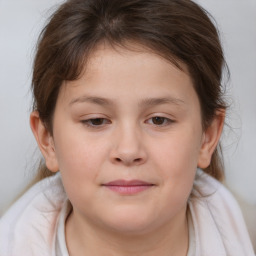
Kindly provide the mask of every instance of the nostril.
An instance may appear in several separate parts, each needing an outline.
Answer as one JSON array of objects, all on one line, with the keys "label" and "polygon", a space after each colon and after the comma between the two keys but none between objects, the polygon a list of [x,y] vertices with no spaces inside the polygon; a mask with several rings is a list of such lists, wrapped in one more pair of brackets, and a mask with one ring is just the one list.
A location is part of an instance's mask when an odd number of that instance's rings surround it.
[{"label": "nostril", "polygon": [[137,164],[141,162],[142,160],[142,158],[137,158],[132,160],[132,159],[127,160],[129,159],[115,158],[115,161],[119,163],[124,162],[122,163],[130,164],[134,163]]},{"label": "nostril", "polygon": [[134,162],[138,163],[139,162],[143,159],[139,158],[136,158],[138,159],[134,159]]}]

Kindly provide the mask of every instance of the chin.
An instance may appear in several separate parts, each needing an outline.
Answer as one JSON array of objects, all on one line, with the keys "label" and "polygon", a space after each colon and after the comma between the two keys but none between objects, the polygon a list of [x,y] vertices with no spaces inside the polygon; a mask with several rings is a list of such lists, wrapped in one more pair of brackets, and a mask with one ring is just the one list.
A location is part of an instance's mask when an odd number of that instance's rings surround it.
[{"label": "chin", "polygon": [[156,219],[152,216],[145,212],[144,213],[137,210],[133,211],[129,211],[125,210],[127,211],[120,211],[113,214],[108,218],[104,221],[106,226],[107,226],[114,231],[126,235],[141,235],[148,232],[152,230],[155,225]]}]

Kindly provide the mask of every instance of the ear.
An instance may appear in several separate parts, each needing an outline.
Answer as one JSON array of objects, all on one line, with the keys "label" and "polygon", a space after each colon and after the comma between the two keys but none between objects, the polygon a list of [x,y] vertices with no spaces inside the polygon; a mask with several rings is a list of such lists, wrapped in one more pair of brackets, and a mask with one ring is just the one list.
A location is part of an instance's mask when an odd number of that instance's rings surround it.
[{"label": "ear", "polygon": [[205,130],[203,134],[203,137],[200,151],[198,160],[198,164],[197,164],[199,168],[207,168],[210,164],[212,155],[218,144],[220,137],[222,133],[225,117],[225,110],[222,110],[217,112],[214,118],[211,123]]},{"label": "ear", "polygon": [[30,118],[30,125],[35,138],[42,154],[43,154],[47,168],[53,172],[57,172],[59,169],[58,163],[55,151],[54,142],[53,138],[49,131],[47,130],[45,126],[41,120],[37,111],[35,111],[31,113]]}]

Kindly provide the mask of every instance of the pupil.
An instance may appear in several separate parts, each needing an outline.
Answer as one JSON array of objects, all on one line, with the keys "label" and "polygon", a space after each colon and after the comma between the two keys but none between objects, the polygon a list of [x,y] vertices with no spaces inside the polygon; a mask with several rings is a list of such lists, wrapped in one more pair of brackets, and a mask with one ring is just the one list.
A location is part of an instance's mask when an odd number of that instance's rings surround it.
[{"label": "pupil", "polygon": [[162,125],[164,122],[165,118],[161,117],[154,117],[153,119],[153,123],[157,125]]},{"label": "pupil", "polygon": [[93,125],[101,125],[103,123],[103,119],[101,118],[95,118],[97,119],[92,119],[91,122]]}]

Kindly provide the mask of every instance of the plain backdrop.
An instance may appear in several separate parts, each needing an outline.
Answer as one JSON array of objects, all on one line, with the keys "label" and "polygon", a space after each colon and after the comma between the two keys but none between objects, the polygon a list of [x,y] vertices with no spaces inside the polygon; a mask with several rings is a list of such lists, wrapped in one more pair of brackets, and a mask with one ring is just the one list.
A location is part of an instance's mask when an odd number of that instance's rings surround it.
[{"label": "plain backdrop", "polygon": [[[30,85],[31,81],[31,69],[37,37],[47,18],[55,9],[60,0],[0,0],[0,125],[0,161],[1,165],[0,174],[0,216],[28,183],[35,173],[35,166],[40,154],[36,149],[36,145],[29,126],[29,116],[31,105]],[[201,5],[212,14],[217,22],[231,74],[231,78],[227,86],[227,98],[231,106],[228,113],[227,124],[223,137],[223,149],[225,157],[226,173],[226,184],[236,196],[243,210],[253,242],[256,243],[256,116],[256,0],[197,0]]]}]

